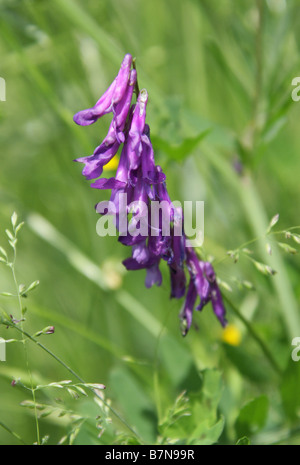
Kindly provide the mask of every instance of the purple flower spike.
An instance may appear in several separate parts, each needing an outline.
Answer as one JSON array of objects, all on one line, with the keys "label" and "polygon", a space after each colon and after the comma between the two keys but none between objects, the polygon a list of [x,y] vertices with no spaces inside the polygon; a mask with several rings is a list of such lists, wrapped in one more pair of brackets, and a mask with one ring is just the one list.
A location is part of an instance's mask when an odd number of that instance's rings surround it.
[{"label": "purple flower spike", "polygon": [[[222,326],[226,326],[225,309],[215,273],[211,264],[200,259],[193,248],[188,246],[184,230],[183,214],[180,208],[176,208],[169,196],[166,183],[166,177],[160,166],[156,164],[150,136],[150,129],[146,121],[146,109],[148,101],[148,93],[144,88],[137,96],[136,103],[132,103],[133,94],[136,89],[137,75],[136,70],[132,68],[132,57],[128,53],[124,58],[118,74],[116,78],[93,108],[81,111],[74,116],[74,120],[77,124],[85,126],[93,123],[102,116],[110,112],[113,116],[107,135],[92,155],[79,158],[74,160],[85,164],[82,174],[89,180],[94,180],[90,187],[102,190],[111,190],[110,201],[104,205],[100,202],[96,208],[98,213],[104,215],[114,215],[114,222],[119,234],[118,241],[127,247],[131,247],[131,256],[122,262],[128,271],[139,270],[146,270],[145,285],[147,289],[155,285],[160,286],[162,282],[161,263],[165,263],[170,272],[170,298],[180,299],[185,298],[180,315],[183,337],[187,334],[192,324],[195,309],[199,311],[210,302],[214,313]],[[123,143],[116,175],[110,179],[100,178],[104,167],[117,153]],[[160,201],[159,207],[153,216],[153,210]]]}]

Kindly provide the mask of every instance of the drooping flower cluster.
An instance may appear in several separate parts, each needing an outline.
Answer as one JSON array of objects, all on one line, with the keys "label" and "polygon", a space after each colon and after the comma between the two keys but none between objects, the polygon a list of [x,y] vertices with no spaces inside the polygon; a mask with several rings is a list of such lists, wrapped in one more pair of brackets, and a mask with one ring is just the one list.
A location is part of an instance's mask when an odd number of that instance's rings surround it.
[{"label": "drooping flower cluster", "polygon": [[[126,246],[131,247],[131,256],[122,262],[127,270],[146,270],[145,284],[148,289],[155,284],[159,286],[162,281],[160,266],[161,261],[165,261],[169,269],[171,288],[171,298],[179,299],[185,297],[185,303],[180,314],[183,335],[187,334],[192,322],[193,312],[198,298],[200,304],[195,308],[200,311],[208,302],[212,303],[213,311],[223,326],[226,324],[223,301],[211,263],[202,261],[198,258],[195,251],[187,242],[184,232],[182,212],[170,200],[166,186],[166,177],[160,166],[156,165],[150,135],[150,130],[146,122],[146,110],[148,95],[145,89],[137,93],[136,103],[132,104],[133,93],[137,88],[137,72],[132,66],[133,62],[131,54],[126,54],[116,78],[93,108],[78,112],[73,118],[76,123],[83,126],[92,124],[105,114],[112,113],[113,117],[106,137],[90,156],[79,158],[75,160],[84,163],[83,174],[88,180],[94,180],[90,187],[111,190],[110,204],[114,213],[119,234],[119,241]],[[162,214],[154,221],[148,209],[145,214],[147,221],[144,230],[131,231],[127,216],[132,215],[141,218],[142,209],[156,202],[164,206]],[[104,167],[117,153],[123,144],[115,176],[109,179],[100,178]],[[127,220],[125,226],[121,218],[124,213]],[[126,206],[121,202],[122,196],[126,196]],[[169,227],[165,228],[165,218],[167,218]]]}]

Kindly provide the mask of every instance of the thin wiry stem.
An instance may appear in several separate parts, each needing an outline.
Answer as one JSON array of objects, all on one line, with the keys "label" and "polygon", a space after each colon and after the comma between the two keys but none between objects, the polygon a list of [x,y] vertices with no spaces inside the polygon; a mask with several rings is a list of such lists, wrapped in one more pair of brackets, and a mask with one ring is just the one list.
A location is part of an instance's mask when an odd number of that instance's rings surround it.
[{"label": "thin wiry stem", "polygon": [[23,309],[18,281],[17,281],[15,269],[16,260],[17,256],[16,246],[15,244],[13,248],[14,252],[14,257],[12,265],[11,263],[11,268],[16,290],[18,302],[20,313],[20,323],[22,331],[22,341],[24,346],[26,365],[30,381],[32,395],[34,406],[34,412],[36,427],[37,441],[38,446],[41,444],[40,439],[40,431],[39,426],[38,415],[36,405],[36,400],[35,391],[33,386],[33,382],[32,375],[29,364],[28,352],[27,350],[26,343],[23,331]]},{"label": "thin wiry stem", "polygon": [[1,427],[5,430],[10,434],[13,436],[24,445],[27,445],[27,443],[23,440],[21,436],[20,436],[15,432],[12,430],[5,424],[1,421],[0,422],[0,427]]},{"label": "thin wiry stem", "polygon": [[[242,252],[245,248],[262,240],[266,240],[271,236],[282,235],[286,235],[286,233],[291,231],[293,230],[300,229],[300,226],[294,226],[278,231],[272,231],[268,233],[262,235],[245,242],[233,250],[233,252]],[[230,255],[227,251],[226,253],[223,257],[213,263],[218,264],[219,264],[225,261]]]},{"label": "thin wiry stem", "polygon": [[260,347],[270,364],[277,374],[281,376],[282,375],[282,371],[276,360],[274,358],[271,352],[263,340],[258,334],[251,324],[242,314],[226,295],[222,294],[224,299],[238,318],[240,319],[247,329],[249,333],[252,337],[257,343]]},{"label": "thin wiry stem", "polygon": [[159,389],[159,346],[163,335],[166,330],[167,326],[167,322],[171,313],[173,309],[172,309],[170,305],[170,308],[161,327],[161,329],[157,337],[155,347],[154,353],[153,374],[153,386],[157,412],[158,420],[159,424],[162,419],[162,410],[160,394]]},{"label": "thin wiry stem", "polygon": [[[134,88],[137,98],[140,92],[138,82],[138,81],[136,78],[135,89]],[[137,70],[136,69],[136,58],[134,58],[133,61],[133,69]]]},{"label": "thin wiry stem", "polygon": [[256,37],[255,55],[256,61],[255,91],[253,101],[253,119],[254,123],[253,144],[255,143],[255,139],[257,130],[258,130],[260,105],[261,101],[263,86],[263,38],[264,16],[264,9],[263,0],[256,0],[257,9],[258,15],[258,23]]}]

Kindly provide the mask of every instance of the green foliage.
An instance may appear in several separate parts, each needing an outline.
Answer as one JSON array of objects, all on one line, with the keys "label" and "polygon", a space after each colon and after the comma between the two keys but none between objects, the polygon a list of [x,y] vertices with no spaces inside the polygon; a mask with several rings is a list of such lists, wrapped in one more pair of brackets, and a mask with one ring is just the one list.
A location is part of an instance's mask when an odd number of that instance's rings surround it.
[{"label": "green foliage", "polygon": [[167,156],[169,160],[184,161],[184,159],[191,155],[196,148],[205,137],[209,134],[210,130],[209,129],[202,132],[198,135],[194,137],[184,139],[180,144],[173,144],[162,139],[156,136],[152,137],[152,142],[155,149],[162,150]]},{"label": "green foliage", "polygon": [[296,362],[291,359],[284,373],[280,389],[283,407],[288,420],[292,423],[295,423],[299,417],[300,407],[299,391],[300,375],[300,363]]},{"label": "green foliage", "polygon": [[[0,102],[1,169],[0,174],[0,336],[5,339],[7,362],[0,362],[0,444],[159,444],[299,444],[299,362],[291,361],[291,339],[300,335],[299,298],[300,195],[298,174],[300,169],[298,127],[300,104],[291,100],[292,80],[299,72],[299,29],[298,0],[279,1],[175,0],[170,3],[161,0],[124,2],[79,0],[27,1],[0,1],[1,55],[1,75],[6,81],[6,102]],[[169,278],[164,267],[162,288],[145,290],[143,272],[126,273],[120,265],[127,252],[113,237],[98,238],[94,205],[107,196],[90,188],[81,175],[81,167],[71,160],[93,151],[106,134],[108,119],[83,131],[72,122],[73,113],[93,105],[114,77],[125,52],[135,55],[140,87],[146,87],[150,97],[147,112],[157,163],[164,167],[172,200],[205,200],[205,244],[199,252],[213,261],[226,301],[228,322],[239,332],[241,342],[228,341],[208,308],[195,314],[194,325],[187,338],[181,339],[178,315],[182,304],[169,299]]]},{"label": "green foliage", "polygon": [[269,404],[268,399],[266,396],[263,395],[250,401],[241,409],[235,425],[236,431],[238,436],[250,436],[256,433],[263,428],[266,422],[267,418]]},{"label": "green foliage", "polygon": [[268,369],[260,364],[256,364],[255,356],[243,347],[236,347],[228,344],[224,344],[224,350],[226,355],[232,364],[234,365],[241,375],[248,379],[257,383],[260,383],[266,381],[270,375]]},{"label": "green foliage", "polygon": [[241,438],[237,441],[236,445],[250,445],[251,443],[249,439],[250,438],[248,438],[245,436]]},{"label": "green foliage", "polygon": [[201,390],[192,394],[188,398],[184,392],[177,398],[174,405],[168,410],[166,415],[159,427],[162,444],[168,443],[173,444],[202,445],[216,444],[223,430],[224,424],[224,418],[219,416],[217,412],[222,390],[222,386],[220,373],[214,370],[206,370],[201,374],[202,380],[202,385]]}]

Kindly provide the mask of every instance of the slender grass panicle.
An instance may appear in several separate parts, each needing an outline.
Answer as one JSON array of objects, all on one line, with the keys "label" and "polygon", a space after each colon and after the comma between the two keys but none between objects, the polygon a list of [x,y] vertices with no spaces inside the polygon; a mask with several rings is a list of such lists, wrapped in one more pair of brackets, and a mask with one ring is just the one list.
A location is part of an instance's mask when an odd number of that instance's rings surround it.
[{"label": "slender grass panicle", "polygon": [[[103,190],[107,189],[111,190],[111,208],[106,213],[114,213],[116,217],[116,225],[119,232],[119,242],[132,248],[131,256],[122,262],[127,270],[146,270],[145,286],[150,289],[154,284],[161,286],[162,276],[159,265],[162,260],[166,262],[170,273],[171,292],[169,297],[179,299],[185,297],[185,303],[180,314],[182,325],[182,334],[186,335],[192,323],[193,311],[198,297],[200,302],[196,309],[201,310],[210,301],[215,314],[224,327],[226,323],[224,306],[222,298],[211,263],[200,260],[193,249],[189,246],[184,232],[182,211],[174,206],[169,196],[166,185],[166,176],[159,165],[155,164],[154,152],[150,137],[150,129],[146,122],[146,109],[149,95],[145,89],[138,90],[136,68],[131,69],[133,62],[132,56],[128,53],[124,58],[117,77],[93,107],[76,113],[74,117],[75,124],[85,126],[94,123],[105,114],[112,113],[113,117],[107,134],[102,143],[97,147],[92,155],[79,158],[74,160],[85,164],[82,174],[89,180],[94,180],[90,187]],[[128,225],[128,217],[131,212],[134,216],[141,213],[142,205],[148,206],[153,201],[164,203],[170,225],[169,231],[165,234],[163,220],[159,219],[158,224],[153,224],[153,218],[149,215],[146,234],[131,234]],[[115,177],[109,178],[100,178],[104,167],[117,153],[122,143],[123,145]],[[122,228],[120,218],[123,213],[119,194],[126,194],[126,199],[135,205],[133,211],[126,205],[127,224],[126,233]],[[137,95],[136,104],[131,104],[134,90]],[[187,283],[187,271],[189,275],[189,283]]]}]

